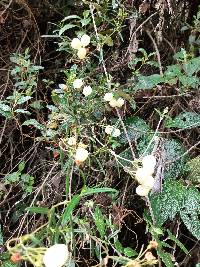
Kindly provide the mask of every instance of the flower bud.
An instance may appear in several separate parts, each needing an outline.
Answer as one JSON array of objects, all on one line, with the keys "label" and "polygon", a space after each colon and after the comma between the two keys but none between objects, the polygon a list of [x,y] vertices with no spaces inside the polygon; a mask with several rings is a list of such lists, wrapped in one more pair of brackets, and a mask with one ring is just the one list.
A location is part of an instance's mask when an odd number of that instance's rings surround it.
[{"label": "flower bud", "polygon": [[113,93],[107,93],[104,95],[104,99],[106,102],[110,102],[113,98]]},{"label": "flower bud", "polygon": [[77,49],[77,50],[81,48],[82,44],[81,46],[81,41],[77,38],[73,38],[72,43],[71,41],[71,46],[73,49]]},{"label": "flower bud", "polygon": [[67,90],[68,88],[66,84],[59,84],[59,88],[63,90]]},{"label": "flower bud", "polygon": [[144,257],[146,257],[144,258],[148,261],[151,261],[156,259],[151,252],[146,252]]},{"label": "flower bud", "polygon": [[110,102],[109,101],[110,106],[114,108],[115,106],[116,108],[118,104],[116,99],[113,98]]},{"label": "flower bud", "polygon": [[140,183],[143,183],[149,176],[148,170],[147,172],[146,169],[142,168],[138,168],[135,175],[136,180]]},{"label": "flower bud", "polygon": [[155,180],[154,179],[152,176],[148,176],[141,184],[141,185],[150,189],[152,189],[154,185]]},{"label": "flower bud", "polygon": [[85,86],[83,89],[83,93],[85,96],[89,96],[92,92],[92,90],[91,86]]},{"label": "flower bud", "polygon": [[148,248],[151,249],[155,249],[159,246],[158,245],[157,241],[153,240],[151,241],[150,242]]},{"label": "flower bud", "polygon": [[144,157],[143,156],[142,162],[143,168],[148,169],[154,169],[156,164],[156,158],[152,155],[148,155]]},{"label": "flower bud", "polygon": [[112,133],[110,134],[114,137],[118,137],[121,133],[119,129],[114,129]]},{"label": "flower bud", "polygon": [[45,266],[46,267],[61,267],[67,262],[69,255],[69,253],[67,245],[63,244],[56,244],[47,249],[45,253],[43,258],[43,262]]},{"label": "flower bud", "polygon": [[87,53],[86,49],[82,47],[82,48],[79,49],[77,54],[78,58],[83,59],[86,57],[86,53]]},{"label": "flower bud", "polygon": [[107,127],[106,125],[105,132],[113,137],[117,137],[121,134],[120,130],[115,128],[112,126],[108,125]]},{"label": "flower bud", "polygon": [[10,260],[14,263],[16,264],[20,262],[22,259],[22,257],[20,253],[13,253],[11,256]]},{"label": "flower bud", "polygon": [[89,154],[87,150],[81,147],[78,147],[76,151],[75,157],[75,161],[79,164],[83,162],[87,159]]},{"label": "flower bud", "polygon": [[69,141],[67,142],[69,146],[75,146],[76,144],[76,138],[75,137],[71,137],[67,140]]},{"label": "flower bud", "polygon": [[105,132],[110,135],[111,134],[113,130],[113,126],[108,125],[107,127],[106,125]]},{"label": "flower bud", "polygon": [[76,89],[80,89],[83,85],[83,83],[82,79],[75,79],[73,83],[73,87]]},{"label": "flower bud", "polygon": [[140,196],[148,196],[148,194],[150,190],[150,189],[141,185],[139,185],[136,189],[136,194],[138,194]]},{"label": "flower bud", "polygon": [[125,101],[124,100],[123,98],[118,98],[117,101],[117,107],[119,107],[119,108],[123,106]]},{"label": "flower bud", "polygon": [[81,45],[84,47],[88,46],[90,42],[90,36],[89,36],[86,34],[84,34],[81,38]]}]

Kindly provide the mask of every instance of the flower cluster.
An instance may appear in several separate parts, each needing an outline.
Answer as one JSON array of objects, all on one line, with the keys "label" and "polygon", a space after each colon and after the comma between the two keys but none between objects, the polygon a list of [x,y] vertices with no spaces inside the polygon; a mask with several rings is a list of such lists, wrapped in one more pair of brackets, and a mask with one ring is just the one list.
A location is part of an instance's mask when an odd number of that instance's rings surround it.
[{"label": "flower cluster", "polygon": [[154,182],[155,181],[152,175],[153,175],[156,163],[156,160],[154,156],[152,155],[146,155],[142,160],[142,168],[138,168],[135,175],[136,179],[140,184],[136,189],[136,193],[141,196],[147,196],[150,190],[153,188]]},{"label": "flower cluster", "polygon": [[124,105],[124,101],[125,102],[123,98],[119,97],[121,98],[116,99],[113,94],[114,93],[106,93],[104,96],[104,100],[107,102],[109,102],[109,105],[112,107],[120,108]]},{"label": "flower cluster", "polygon": [[[84,84],[82,79],[75,79],[73,83],[73,87],[76,89],[80,89],[83,85]],[[88,96],[92,93],[92,89],[91,86],[84,86],[83,91],[82,90],[83,95],[87,97]]]},{"label": "flower cluster", "polygon": [[105,132],[109,135],[111,135],[113,137],[117,137],[121,134],[119,129],[116,128],[112,126],[108,125],[107,127],[106,125]]},{"label": "flower cluster", "polygon": [[73,38],[72,42],[71,43],[71,47],[74,49],[78,50],[77,53],[77,55],[80,59],[84,59],[86,57],[87,51],[85,47],[89,45],[90,41],[90,37],[88,35],[84,34],[81,38],[82,39],[77,38]]},{"label": "flower cluster", "polygon": [[69,253],[67,245],[63,244],[56,244],[47,249],[45,253],[43,258],[43,262],[45,266],[46,267],[61,267],[67,262],[69,257]]}]

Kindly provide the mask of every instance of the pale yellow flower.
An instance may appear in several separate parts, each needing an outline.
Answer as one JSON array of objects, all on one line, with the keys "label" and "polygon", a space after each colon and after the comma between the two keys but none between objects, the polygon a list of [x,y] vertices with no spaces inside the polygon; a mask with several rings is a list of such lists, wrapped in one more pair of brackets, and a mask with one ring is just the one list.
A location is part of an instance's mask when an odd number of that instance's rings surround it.
[{"label": "pale yellow flower", "polygon": [[104,95],[104,99],[107,103],[108,102],[112,100],[113,100],[113,93],[107,93]]},{"label": "pale yellow flower", "polygon": [[119,108],[123,106],[125,101],[124,100],[123,98],[118,98],[117,101],[117,107],[119,107]]},{"label": "pale yellow flower", "polygon": [[73,38],[72,43],[71,41],[71,46],[73,49],[77,49],[77,50],[81,48],[82,45],[80,40],[78,39],[80,38]]},{"label": "pale yellow flower", "polygon": [[115,128],[112,126],[108,125],[107,127],[106,125],[105,132],[113,137],[118,137],[121,133],[119,129]]},{"label": "pale yellow flower", "polygon": [[43,258],[43,262],[45,266],[46,267],[62,267],[67,261],[69,257],[69,253],[67,245],[63,244],[56,244],[47,249],[45,253]]},{"label": "pale yellow flower", "polygon": [[86,56],[87,51],[86,48],[82,47],[78,50],[77,55],[80,59],[84,59]]},{"label": "pale yellow flower", "polygon": [[143,168],[147,170],[149,173],[150,174],[152,175],[153,174],[156,163],[156,158],[152,155],[148,155],[144,157],[143,156],[142,162]]},{"label": "pale yellow flower", "polygon": [[76,89],[80,89],[83,85],[83,83],[82,79],[75,79],[73,83],[73,87]]},{"label": "pale yellow flower", "polygon": [[135,175],[136,180],[140,183],[142,183],[147,179],[149,175],[148,171],[147,171],[143,168],[138,168]]},{"label": "pale yellow flower", "polygon": [[148,196],[148,194],[150,190],[148,187],[145,187],[141,185],[139,185],[136,189],[136,194],[138,194],[140,196]]},{"label": "pale yellow flower", "polygon": [[86,34],[85,34],[81,37],[81,41],[80,39],[81,43],[81,45],[84,47],[88,46],[90,42],[90,36],[89,36]]},{"label": "pale yellow flower", "polygon": [[113,98],[109,103],[110,106],[114,108],[115,106],[116,108],[118,104],[116,99]]},{"label": "pale yellow flower", "polygon": [[81,163],[85,161],[88,157],[89,153],[87,150],[81,147],[80,147],[78,148],[77,148],[75,156],[75,160],[77,163]]},{"label": "pale yellow flower", "polygon": [[76,144],[76,138],[75,137],[71,137],[67,140],[69,141],[67,142],[69,146],[75,146]]},{"label": "pale yellow flower", "polygon": [[154,185],[155,180],[152,176],[148,176],[141,184],[141,185],[150,189],[152,189]]},{"label": "pale yellow flower", "polygon": [[85,86],[83,89],[83,93],[86,97],[90,95],[92,93],[92,89],[91,86]]}]

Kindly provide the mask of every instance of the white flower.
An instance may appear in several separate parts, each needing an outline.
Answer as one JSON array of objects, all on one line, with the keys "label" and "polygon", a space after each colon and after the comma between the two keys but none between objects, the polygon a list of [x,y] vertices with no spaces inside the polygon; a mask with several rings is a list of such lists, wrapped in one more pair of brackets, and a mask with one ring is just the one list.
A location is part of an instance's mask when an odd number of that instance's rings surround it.
[{"label": "white flower", "polygon": [[56,244],[47,249],[45,253],[43,258],[43,262],[45,266],[46,267],[61,267],[67,262],[69,255],[69,253],[67,245],[63,244]]},{"label": "white flower", "polygon": [[152,176],[148,176],[143,182],[142,184],[141,182],[141,185],[150,189],[152,189],[154,185],[155,180],[154,179]]},{"label": "white flower", "polygon": [[81,45],[84,47],[88,46],[90,42],[90,36],[89,36],[86,34],[84,34],[81,38]]},{"label": "white flower", "polygon": [[82,87],[83,83],[82,79],[75,79],[73,83],[73,87],[76,89],[78,89]]},{"label": "white flower", "polygon": [[104,100],[107,102],[111,101],[113,98],[113,93],[106,93],[104,96]]},{"label": "white flower", "polygon": [[148,196],[148,194],[150,190],[150,189],[141,185],[139,185],[136,189],[136,194],[138,194],[140,196]]},{"label": "white flower", "polygon": [[144,169],[145,169],[150,173],[148,174],[152,174],[154,173],[154,169],[156,164],[156,158],[152,155],[149,155],[145,156],[142,160],[142,164]]},{"label": "white flower", "polygon": [[92,92],[92,90],[91,86],[85,86],[83,89],[83,93],[85,96],[89,96]]},{"label": "white flower", "polygon": [[117,107],[118,104],[116,99],[113,98],[109,103],[111,107]]},{"label": "white flower", "polygon": [[125,101],[124,100],[124,99],[120,97],[120,98],[117,99],[117,107],[119,107],[119,108],[123,106]]},{"label": "white flower", "polygon": [[74,49],[80,49],[82,45],[81,46],[81,41],[77,38],[73,38],[73,40],[71,42],[71,47]]},{"label": "white flower", "polygon": [[59,84],[59,88],[63,90],[67,90],[68,88],[66,84]]},{"label": "white flower", "polygon": [[67,142],[69,146],[75,146],[76,144],[76,138],[75,137],[71,137],[67,140],[69,141]]},{"label": "white flower", "polygon": [[114,129],[112,133],[110,134],[114,137],[118,137],[121,133],[119,129]]},{"label": "white flower", "polygon": [[110,135],[111,134],[113,130],[113,126],[108,125],[107,127],[106,125],[105,132]]},{"label": "white flower", "polygon": [[77,148],[75,156],[75,160],[77,163],[81,163],[85,161],[87,158],[89,154],[87,150],[81,147],[80,147],[78,148]]},{"label": "white flower", "polygon": [[86,49],[82,47],[82,48],[79,49],[77,55],[80,59],[84,59],[86,56],[87,50]]},{"label": "white flower", "polygon": [[141,184],[143,184],[150,175],[149,173],[146,169],[142,168],[138,168],[135,175],[136,180]]},{"label": "white flower", "polygon": [[112,126],[108,125],[107,127],[106,125],[105,132],[113,137],[118,137],[121,133],[119,129],[115,128]]}]

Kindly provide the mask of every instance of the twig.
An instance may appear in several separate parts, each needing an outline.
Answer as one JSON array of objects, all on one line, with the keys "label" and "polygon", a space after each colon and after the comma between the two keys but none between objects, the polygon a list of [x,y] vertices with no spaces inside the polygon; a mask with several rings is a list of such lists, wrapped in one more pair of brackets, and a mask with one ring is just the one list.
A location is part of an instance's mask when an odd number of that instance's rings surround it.
[{"label": "twig", "polygon": [[133,160],[136,158],[135,153],[134,153],[132,145],[129,137],[125,126],[120,114],[118,109],[116,107],[117,114],[119,118],[120,122],[122,126],[128,142],[129,143],[129,147],[130,147],[133,158]]},{"label": "twig", "polygon": [[140,30],[144,24],[148,22],[151,18],[157,14],[159,12],[156,12],[154,13],[150,16],[143,22],[138,26],[136,30],[132,33],[130,39],[130,43],[127,50],[126,54],[127,56],[127,54],[130,49],[131,44],[135,34],[139,31],[137,30]]},{"label": "twig", "polygon": [[154,46],[156,53],[159,66],[160,74],[162,77],[163,75],[162,67],[160,55],[157,45],[150,32],[151,31],[146,30],[147,35],[148,35],[152,42]]}]

